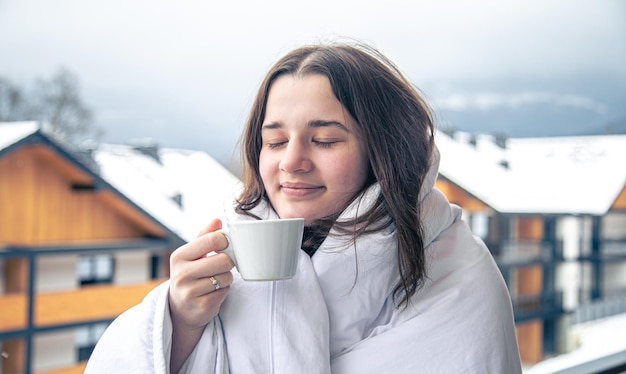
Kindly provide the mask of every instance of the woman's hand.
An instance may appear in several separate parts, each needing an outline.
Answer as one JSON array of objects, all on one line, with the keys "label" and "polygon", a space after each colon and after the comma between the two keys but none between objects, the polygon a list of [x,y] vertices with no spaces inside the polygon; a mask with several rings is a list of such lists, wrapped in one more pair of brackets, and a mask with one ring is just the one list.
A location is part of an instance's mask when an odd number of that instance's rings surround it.
[{"label": "woman's hand", "polygon": [[[170,256],[170,273],[169,304],[173,327],[172,348],[172,353],[170,365],[171,372],[177,372],[197,343],[205,327],[218,313],[232,282],[232,275],[230,271],[234,265],[231,259],[225,254],[218,254],[206,257],[207,253],[221,251],[227,247],[228,242],[224,234],[214,232],[222,227],[221,221],[215,218],[207,227],[203,229],[195,240],[180,247]],[[219,290],[213,283],[213,278],[219,282]]]}]

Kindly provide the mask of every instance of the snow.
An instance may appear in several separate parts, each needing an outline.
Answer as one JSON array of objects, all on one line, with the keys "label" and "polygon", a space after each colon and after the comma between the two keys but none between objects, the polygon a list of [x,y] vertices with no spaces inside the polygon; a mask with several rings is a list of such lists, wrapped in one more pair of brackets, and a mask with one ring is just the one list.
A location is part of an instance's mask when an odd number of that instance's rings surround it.
[{"label": "snow", "polygon": [[[93,154],[96,161],[99,165],[103,178],[143,209],[186,240],[189,241],[196,237],[198,232],[213,218],[224,218],[224,203],[232,200],[241,186],[241,181],[206,153],[201,151],[165,148],[158,148],[160,161],[139,151],[128,145],[105,144],[98,147]],[[181,205],[176,204],[174,198],[178,194],[181,198]]]},{"label": "snow", "polygon": [[39,128],[38,122],[16,122],[6,123],[0,122],[0,150],[4,149],[16,143],[37,131]]},{"label": "snow", "polygon": [[[470,136],[465,133],[456,134],[454,139],[443,133],[438,133],[436,139],[441,155],[440,173],[499,212],[510,213],[581,214],[604,215],[626,184],[626,169],[623,165],[626,158],[626,135],[616,135],[540,138],[519,138],[507,139],[505,148],[497,147],[494,138],[486,135],[475,136],[476,146],[469,143]],[[508,167],[501,166],[502,160],[507,163]]]}]

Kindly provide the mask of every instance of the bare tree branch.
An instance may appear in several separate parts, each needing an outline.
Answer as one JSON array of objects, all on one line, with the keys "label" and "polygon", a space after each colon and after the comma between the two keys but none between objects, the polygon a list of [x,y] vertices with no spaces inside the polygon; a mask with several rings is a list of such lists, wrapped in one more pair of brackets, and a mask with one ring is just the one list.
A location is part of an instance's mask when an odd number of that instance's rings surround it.
[{"label": "bare tree branch", "polygon": [[0,77],[0,121],[36,120],[42,123],[52,135],[63,141],[74,144],[86,139],[99,140],[102,135],[102,130],[93,124],[93,111],[82,101],[79,90],[79,78],[67,68],[61,68],[49,79],[37,79],[31,94],[26,94],[22,88],[14,84],[6,78]]},{"label": "bare tree branch", "polygon": [[21,120],[26,110],[26,103],[22,89],[14,84],[9,80],[0,76],[0,121],[14,121]]}]

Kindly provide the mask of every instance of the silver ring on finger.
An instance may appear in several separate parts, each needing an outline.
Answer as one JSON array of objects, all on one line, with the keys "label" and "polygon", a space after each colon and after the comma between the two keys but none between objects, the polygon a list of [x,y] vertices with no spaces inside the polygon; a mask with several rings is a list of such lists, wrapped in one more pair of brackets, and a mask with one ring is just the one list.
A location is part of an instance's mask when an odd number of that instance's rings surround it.
[{"label": "silver ring on finger", "polygon": [[212,283],[213,287],[214,285],[215,290],[219,290],[221,287],[219,282],[215,277],[211,276],[210,275],[209,279]]}]

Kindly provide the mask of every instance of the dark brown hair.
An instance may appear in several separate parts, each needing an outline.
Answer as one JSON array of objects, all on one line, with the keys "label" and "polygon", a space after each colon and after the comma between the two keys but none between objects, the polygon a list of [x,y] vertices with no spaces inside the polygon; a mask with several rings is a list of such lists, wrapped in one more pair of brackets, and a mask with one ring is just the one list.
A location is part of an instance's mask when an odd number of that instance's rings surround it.
[{"label": "dark brown hair", "polygon": [[[262,82],[252,107],[242,139],[244,189],[238,201],[237,212],[247,214],[263,200],[267,199],[259,169],[259,157],[262,144],[261,129],[264,119],[268,94],[272,84],[279,76],[320,74],[328,78],[334,94],[357,123],[358,131],[369,158],[370,175],[364,189],[377,182],[380,186],[380,193],[372,207],[351,222],[335,222],[337,215],[323,219],[316,223],[323,228],[320,232],[328,232],[330,224],[343,233],[353,233],[355,237],[363,233],[378,231],[394,225],[398,241],[398,261],[401,280],[394,290],[394,298],[398,305],[406,304],[423,283],[425,276],[425,259],[422,224],[419,210],[418,195],[428,170],[433,147],[434,126],[430,110],[416,90],[392,62],[375,49],[361,44],[339,44],[335,43],[306,46],[293,50],[275,63]],[[353,199],[360,195],[361,190]]]}]

